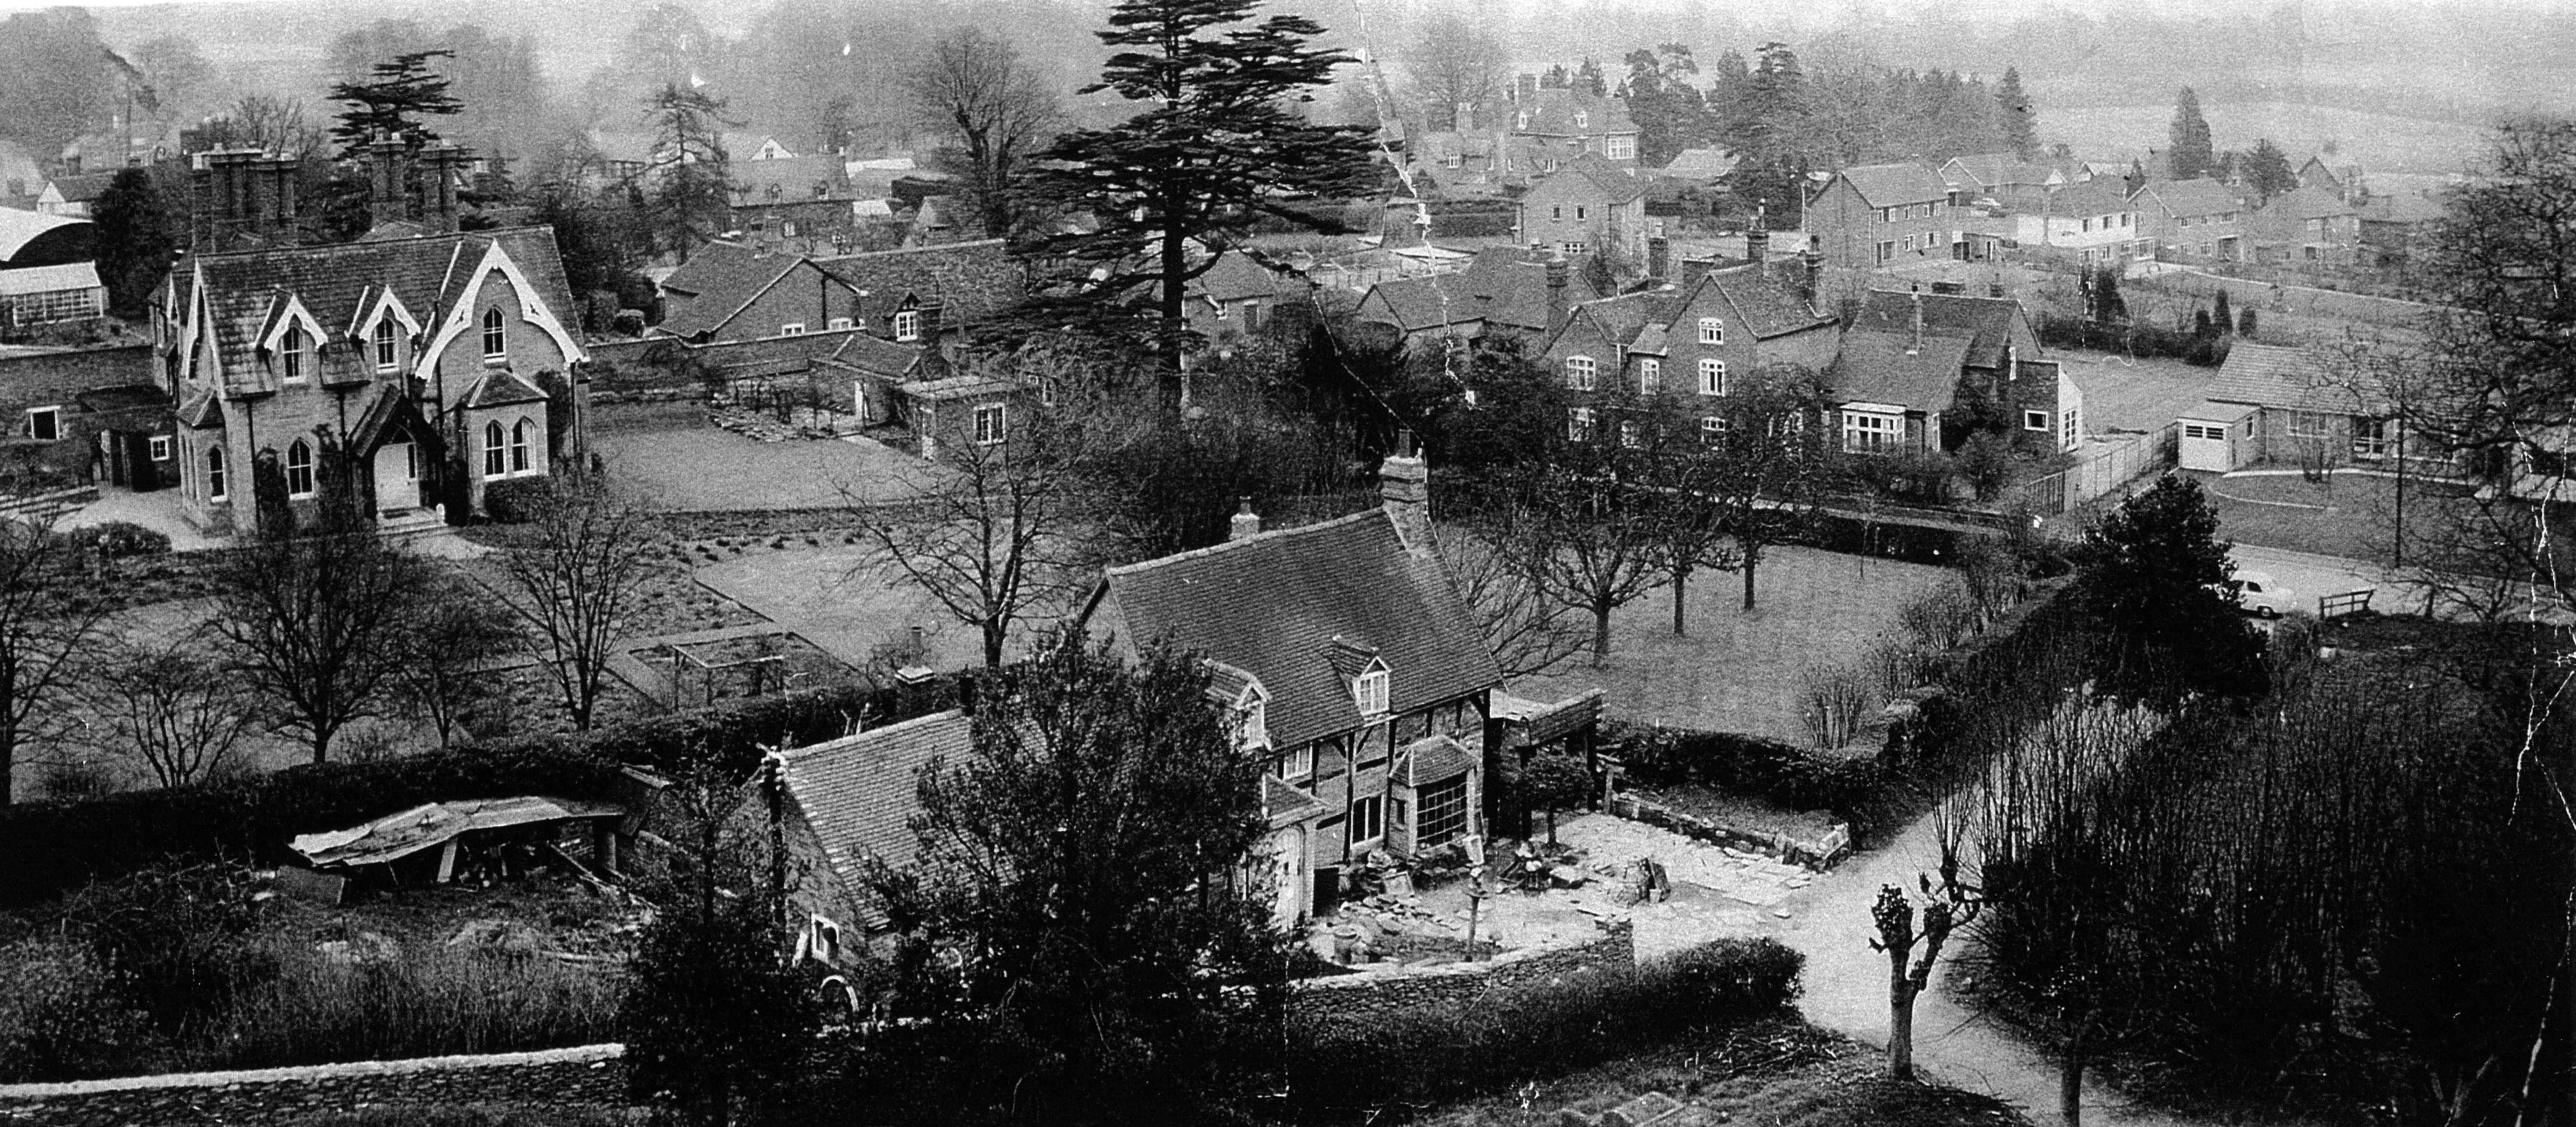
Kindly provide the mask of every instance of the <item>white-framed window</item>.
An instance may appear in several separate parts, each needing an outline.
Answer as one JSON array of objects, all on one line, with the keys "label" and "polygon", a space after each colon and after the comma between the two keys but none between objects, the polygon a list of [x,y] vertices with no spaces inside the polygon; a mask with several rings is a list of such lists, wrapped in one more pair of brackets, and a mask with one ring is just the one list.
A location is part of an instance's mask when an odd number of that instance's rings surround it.
[{"label": "white-framed window", "polygon": [[312,497],[317,492],[313,450],[306,441],[299,439],[290,445],[285,457],[285,473],[288,495],[292,498]]},{"label": "white-framed window", "polygon": [[804,335],[806,331],[806,325],[800,321],[796,323],[787,323],[782,325],[780,335],[787,336]]},{"label": "white-framed window", "polygon": [[1631,420],[1622,420],[1619,425],[1619,440],[1623,448],[1636,449],[1642,445],[1642,437],[1638,422]]},{"label": "white-framed window", "polygon": [[1722,441],[1729,428],[1728,420],[1724,416],[1711,415],[1700,418],[1700,430],[1704,444],[1715,445]]},{"label": "white-framed window", "polygon": [[1007,436],[1005,404],[989,403],[977,406],[973,413],[974,440],[979,445],[995,445],[1004,441]]},{"label": "white-framed window", "polygon": [[1581,110],[1577,110],[1574,115],[1574,120],[1575,126],[1579,129],[1588,128],[1588,111]]},{"label": "white-framed window", "polygon": [[2067,409],[2060,414],[2060,440],[2062,448],[2071,449],[2076,445],[2081,435],[2080,422],[2077,409]]},{"label": "white-framed window", "polygon": [[1563,217],[1563,210],[1562,205],[1551,205],[1551,220],[1561,220]]},{"label": "white-framed window", "polygon": [[57,405],[28,409],[26,432],[30,437],[40,441],[54,441],[61,438],[60,409]]},{"label": "white-framed window", "polygon": [[532,422],[524,418],[514,424],[510,437],[510,460],[512,473],[524,473],[530,471],[530,453]]},{"label": "white-framed window", "polygon": [[1885,263],[1893,260],[1896,254],[1897,243],[1892,240],[1878,242],[1876,250],[1876,257],[1878,262]]},{"label": "white-framed window", "polygon": [[1622,134],[1608,136],[1604,143],[1604,157],[1615,160],[1634,159],[1635,155],[1635,137]]},{"label": "white-framed window", "polygon": [[206,456],[206,480],[208,501],[221,502],[228,499],[228,485],[225,452],[221,446],[208,448]]},{"label": "white-framed window", "polygon": [[1589,407],[1573,407],[1568,410],[1568,425],[1567,436],[1570,441],[1579,442],[1589,441],[1592,437],[1595,419],[1594,410]]},{"label": "white-framed window", "polygon": [[1697,321],[1698,343],[1705,345],[1722,345],[1724,341],[1724,332],[1722,318],[1704,317]]},{"label": "white-framed window", "polygon": [[1660,391],[1660,358],[1650,356],[1638,357],[1637,364],[1638,390],[1641,395],[1653,395]]},{"label": "white-framed window", "polygon": [[1566,386],[1571,389],[1583,391],[1595,391],[1597,384],[1597,364],[1593,357],[1576,355],[1566,357],[1564,364],[1564,375]]},{"label": "white-framed window", "polygon": [[836,922],[827,917],[817,914],[810,917],[804,948],[811,959],[826,963],[836,963],[840,952],[841,929]]},{"label": "white-framed window", "polygon": [[1727,367],[1723,360],[1712,358],[1702,358],[1698,363],[1698,378],[1699,394],[1706,396],[1724,396],[1729,393]]},{"label": "white-framed window", "polygon": [[374,364],[379,371],[390,371],[399,364],[399,331],[397,323],[389,317],[378,321],[371,333]]},{"label": "white-framed window", "polygon": [[2356,416],[2351,419],[2352,433],[2351,453],[2354,457],[2365,459],[2385,459],[2396,447],[2397,428],[2394,419]]},{"label": "white-framed window", "polygon": [[827,321],[827,331],[839,331],[848,330],[853,327],[853,320],[848,317],[833,317]]},{"label": "white-framed window", "polygon": [[1249,299],[1240,303],[1243,314],[1243,326],[1246,331],[1256,331],[1262,328],[1263,307],[1257,299]]},{"label": "white-framed window", "polygon": [[311,358],[309,354],[309,339],[300,326],[289,326],[280,338],[281,376],[285,383],[302,383],[309,377]]},{"label": "white-framed window", "polygon": [[1349,820],[1349,840],[1354,846],[1382,838],[1384,830],[1382,796],[1371,795],[1357,798],[1352,804]]},{"label": "white-framed window", "polygon": [[1844,449],[1849,452],[1878,453],[1894,449],[1900,441],[1903,431],[1903,421],[1900,415],[1850,411],[1843,412]]},{"label": "white-framed window", "polygon": [[1581,255],[1588,250],[1588,243],[1581,241],[1569,241],[1561,244],[1562,253],[1569,256]]},{"label": "white-framed window", "polygon": [[1451,169],[1461,169],[1463,165],[1463,153],[1451,153],[1445,157],[1445,166]]},{"label": "white-framed window", "polygon": [[501,424],[497,421],[490,421],[484,429],[483,471],[486,478],[496,478],[505,475],[505,436]]},{"label": "white-framed window", "polygon": [[1315,755],[1313,747],[1310,743],[1291,750],[1277,759],[1275,767],[1278,777],[1285,781],[1295,781],[1310,777],[1314,772]]},{"label": "white-framed window", "polygon": [[1462,775],[1429,785],[1419,790],[1414,839],[1416,848],[1428,848],[1444,844],[1465,835],[1469,824],[1466,775]]},{"label": "white-framed window", "polygon": [[897,341],[914,341],[920,338],[920,313],[916,310],[902,310],[895,313],[893,319],[893,338]]},{"label": "white-framed window", "polygon": [[2025,430],[2047,433],[2051,429],[2049,414],[2046,410],[2025,410],[2023,413]]},{"label": "white-framed window", "polygon": [[1390,673],[1382,660],[1374,660],[1354,680],[1354,697],[1360,712],[1367,716],[1379,716],[1389,711],[1390,691]]},{"label": "white-framed window", "polygon": [[167,436],[154,435],[148,438],[148,456],[151,461],[168,461],[172,456],[171,438]]},{"label": "white-framed window", "polygon": [[1061,388],[1059,377],[1049,375],[1039,377],[1038,386],[1041,406],[1051,408],[1058,404]]},{"label": "white-framed window", "polygon": [[2323,440],[2333,436],[2327,414],[2321,412],[2301,411],[2291,411],[2287,413],[2286,434],[2293,439]]},{"label": "white-framed window", "polygon": [[498,307],[486,308],[481,319],[481,342],[482,354],[487,362],[507,358],[507,336],[506,319]]}]

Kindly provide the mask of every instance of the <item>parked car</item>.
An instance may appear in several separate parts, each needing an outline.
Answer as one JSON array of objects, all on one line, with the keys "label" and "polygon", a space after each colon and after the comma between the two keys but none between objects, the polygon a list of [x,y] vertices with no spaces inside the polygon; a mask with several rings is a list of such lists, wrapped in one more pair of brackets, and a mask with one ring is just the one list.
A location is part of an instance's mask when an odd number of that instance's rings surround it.
[{"label": "parked car", "polygon": [[2236,570],[2227,585],[2237,593],[2242,611],[2260,618],[2271,619],[2303,609],[2293,593],[2281,587],[2271,575],[2259,571]]}]

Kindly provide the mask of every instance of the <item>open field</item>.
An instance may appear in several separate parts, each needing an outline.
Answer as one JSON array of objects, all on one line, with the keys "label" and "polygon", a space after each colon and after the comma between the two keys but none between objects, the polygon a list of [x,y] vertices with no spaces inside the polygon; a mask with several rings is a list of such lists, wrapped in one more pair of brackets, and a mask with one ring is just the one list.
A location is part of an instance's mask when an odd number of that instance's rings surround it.
[{"label": "open field", "polygon": [[[2289,102],[2211,102],[2202,104],[2216,149],[2250,150],[2259,139],[2268,138],[2287,152],[2295,166],[2332,140],[2339,148],[2331,164],[2357,163],[2369,170],[2439,172],[2465,169],[2477,163],[2483,151],[2482,131],[2459,124]],[[2039,131],[2042,143],[2065,142],[2087,157],[2132,156],[2167,147],[2174,108],[2170,100],[2159,103],[2077,107],[2042,106]]]},{"label": "open field", "polygon": [[1511,686],[1520,695],[1554,700],[1602,686],[1609,712],[1627,719],[1763,736],[1802,745],[1811,741],[1798,704],[1803,670],[1812,663],[1853,664],[1872,640],[1897,632],[1898,609],[1948,576],[1946,569],[1798,547],[1772,549],[1757,572],[1757,609],[1740,612],[1741,575],[1717,573],[1695,575],[1688,590],[1688,637],[1672,635],[1670,589],[1661,586],[1613,614],[1612,649],[1605,665],[1594,666],[1587,651],[1546,674]]}]

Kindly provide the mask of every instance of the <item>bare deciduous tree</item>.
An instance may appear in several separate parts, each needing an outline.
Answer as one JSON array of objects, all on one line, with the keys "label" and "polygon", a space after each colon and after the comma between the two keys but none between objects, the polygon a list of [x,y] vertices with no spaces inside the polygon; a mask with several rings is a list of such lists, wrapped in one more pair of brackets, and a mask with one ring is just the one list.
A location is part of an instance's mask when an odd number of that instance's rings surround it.
[{"label": "bare deciduous tree", "polygon": [[410,656],[397,673],[394,685],[406,702],[434,727],[441,747],[450,746],[459,730],[491,702],[495,686],[474,671],[476,666],[512,646],[519,636],[514,615],[487,602],[480,591],[462,582],[448,584],[425,602],[409,634]]},{"label": "bare deciduous tree", "polygon": [[0,520],[0,806],[11,802],[14,770],[29,748],[43,744],[57,734],[45,709],[70,682],[86,646],[97,633],[103,613],[100,602],[79,597],[78,552],[69,540],[33,523]]},{"label": "bare deciduous tree", "polygon": [[1576,618],[1576,608],[1549,594],[1534,545],[1507,521],[1489,525],[1483,522],[1445,526],[1440,531],[1441,554],[1466,606],[1506,678],[1534,676],[1553,669],[1582,649],[1586,638]]},{"label": "bare deciduous tree", "polygon": [[644,550],[657,535],[649,515],[638,506],[611,494],[601,482],[582,476],[559,477],[535,506],[534,519],[518,529],[501,562],[508,581],[501,599],[537,628],[526,642],[556,682],[563,705],[578,731],[593,725],[607,665],[653,565]]},{"label": "bare deciduous tree", "polygon": [[102,648],[78,695],[103,724],[93,740],[101,752],[137,756],[161,787],[176,787],[199,781],[224,767],[242,736],[253,726],[254,711],[225,665],[189,638],[163,642],[124,642]]},{"label": "bare deciduous tree", "polygon": [[1514,75],[1510,53],[1486,23],[1460,10],[1437,12],[1426,19],[1403,60],[1413,96],[1434,127],[1463,128],[1456,118],[1460,107],[1481,107],[1501,94]]},{"label": "bare deciduous tree", "polygon": [[1823,485],[1832,466],[1831,439],[1823,422],[1831,393],[1820,377],[1802,368],[1778,367],[1757,373],[1750,388],[1729,389],[1716,469],[1699,488],[1715,505],[1720,523],[1735,538],[1735,559],[1742,577],[1742,610],[1755,609],[1758,569],[1768,549],[1792,535],[1811,508],[1816,491]]},{"label": "bare deciduous tree", "polygon": [[379,540],[372,525],[343,504],[324,504],[308,531],[266,524],[250,543],[228,553],[214,575],[219,612],[214,628],[227,641],[230,661],[283,715],[278,729],[302,734],[318,763],[327,759],[333,737],[350,722],[375,713],[407,650],[400,642],[430,578],[425,562]]},{"label": "bare deciduous tree", "polygon": [[1913,1021],[1915,1001],[1926,990],[1937,959],[1950,938],[1973,922],[1981,905],[1973,890],[1960,881],[1960,824],[1944,807],[1936,808],[1934,829],[1941,845],[1940,882],[1936,889],[1930,874],[1917,874],[1924,900],[1917,929],[1917,910],[1908,895],[1896,885],[1884,885],[1871,911],[1878,937],[1870,941],[1871,948],[1886,955],[1890,964],[1890,1029],[1887,1049],[1889,1076],[1898,1080],[1913,1080]]},{"label": "bare deciduous tree", "polygon": [[1057,97],[1009,43],[968,26],[944,34],[901,79],[927,124],[950,142],[934,154],[934,161],[958,180],[968,201],[980,217],[987,237],[1005,237],[1016,233],[1028,202],[1021,191],[1028,155],[1045,144],[1061,116]]}]

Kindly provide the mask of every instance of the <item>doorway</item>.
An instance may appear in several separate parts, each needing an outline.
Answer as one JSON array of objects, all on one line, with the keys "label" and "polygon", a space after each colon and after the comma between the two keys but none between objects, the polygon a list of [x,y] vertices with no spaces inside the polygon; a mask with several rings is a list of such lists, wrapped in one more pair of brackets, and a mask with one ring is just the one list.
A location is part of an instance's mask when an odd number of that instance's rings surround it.
[{"label": "doorway", "polygon": [[374,481],[376,505],[379,512],[388,515],[420,507],[419,471],[416,445],[411,443],[394,443],[381,446],[374,456]]}]

